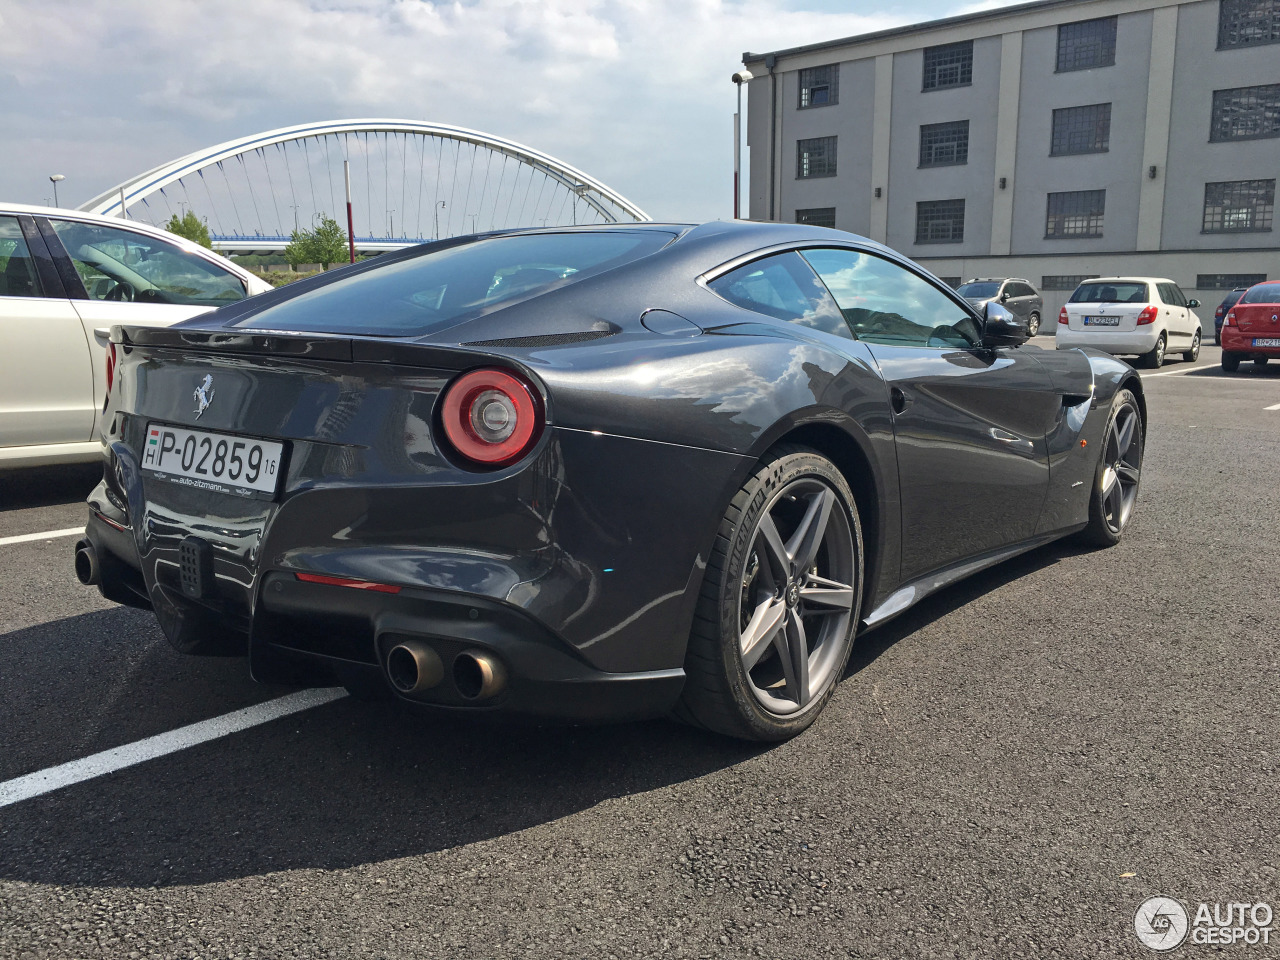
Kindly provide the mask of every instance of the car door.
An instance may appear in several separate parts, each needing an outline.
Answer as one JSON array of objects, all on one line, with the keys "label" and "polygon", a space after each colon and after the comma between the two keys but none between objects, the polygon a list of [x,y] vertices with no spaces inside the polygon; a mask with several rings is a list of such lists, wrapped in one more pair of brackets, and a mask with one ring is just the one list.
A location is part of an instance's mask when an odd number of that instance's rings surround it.
[{"label": "car door", "polygon": [[0,428],[0,448],[81,442],[90,439],[94,419],[93,380],[88,342],[78,316],[64,290],[54,264],[31,216],[0,215]]},{"label": "car door", "polygon": [[979,320],[955,296],[904,266],[874,252],[827,248],[802,251],[806,259],[825,282],[858,339],[867,345],[888,385],[895,432],[902,513],[902,581],[909,581],[966,558],[986,553],[1033,536],[1047,490],[1049,474],[1046,435],[1062,404],[1047,374],[1029,350],[981,348]]},{"label": "car door", "polygon": [[1030,310],[1028,301],[1021,285],[1014,281],[1007,281],[1004,285],[1000,301],[1003,306],[1025,324],[1027,322]]},{"label": "car door", "polygon": [[1174,340],[1180,342],[1190,340],[1191,335],[1186,317],[1187,311],[1176,291],[1175,285],[1167,281],[1155,284],[1161,303],[1156,305],[1162,314],[1171,345]]},{"label": "car door", "polygon": [[105,393],[105,344],[111,325],[167,326],[244,298],[245,284],[234,274],[171,243],[142,232],[96,222],[51,218],[39,224],[54,258],[63,259],[78,287],[69,293],[88,340],[92,363],[93,392],[100,410]]}]

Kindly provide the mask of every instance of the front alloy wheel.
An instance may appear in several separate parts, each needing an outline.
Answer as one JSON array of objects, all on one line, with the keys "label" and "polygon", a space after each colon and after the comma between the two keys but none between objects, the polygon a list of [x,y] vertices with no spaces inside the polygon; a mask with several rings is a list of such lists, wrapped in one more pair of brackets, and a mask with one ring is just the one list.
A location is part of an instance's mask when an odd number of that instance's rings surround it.
[{"label": "front alloy wheel", "polygon": [[1041,319],[1039,312],[1032,311],[1029,316],[1027,325],[1029,338],[1033,338],[1038,335],[1040,329]]},{"label": "front alloy wheel", "polygon": [[708,568],[686,662],[686,686],[677,717],[729,735],[758,740],[781,740],[799,733],[813,721],[833,692],[849,656],[860,605],[862,546],[857,511],[846,480],[830,461],[811,451],[784,448],[746,483],[727,509]]},{"label": "front alloy wheel", "polygon": [[1198,358],[1200,352],[1201,340],[1201,333],[1198,328],[1194,335],[1191,348],[1182,355],[1187,362],[1195,362]]},{"label": "front alloy wheel", "polygon": [[1138,493],[1144,444],[1143,422],[1136,399],[1131,391],[1124,389],[1116,395],[1104,435],[1090,507],[1090,522],[1084,533],[1085,538],[1099,546],[1110,546],[1118,543],[1131,517]]}]

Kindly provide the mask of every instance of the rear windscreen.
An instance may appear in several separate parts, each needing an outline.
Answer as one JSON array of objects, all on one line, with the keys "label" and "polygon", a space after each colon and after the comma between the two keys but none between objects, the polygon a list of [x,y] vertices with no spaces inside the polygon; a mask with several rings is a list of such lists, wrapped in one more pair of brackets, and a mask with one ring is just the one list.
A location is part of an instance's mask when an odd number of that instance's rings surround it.
[{"label": "rear windscreen", "polygon": [[347,277],[267,308],[235,325],[241,327],[289,331],[408,337],[422,336],[605,272],[655,252],[675,238],[674,232],[620,230],[604,232],[525,234],[487,238],[428,253]]},{"label": "rear windscreen", "polygon": [[1247,290],[1240,300],[1240,304],[1265,303],[1280,303],[1280,284],[1269,283],[1256,285]]},{"label": "rear windscreen", "polygon": [[1144,283],[1138,282],[1112,281],[1114,282],[1085,283],[1078,286],[1070,298],[1070,302],[1083,303],[1115,303],[1119,302],[1144,303],[1149,302],[1148,286]]}]

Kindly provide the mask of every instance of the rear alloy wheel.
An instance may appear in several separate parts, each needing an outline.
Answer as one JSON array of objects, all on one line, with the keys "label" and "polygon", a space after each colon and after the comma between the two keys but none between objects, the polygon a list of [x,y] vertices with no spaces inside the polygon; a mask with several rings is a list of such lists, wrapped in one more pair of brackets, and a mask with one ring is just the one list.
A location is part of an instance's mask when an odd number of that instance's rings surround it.
[{"label": "rear alloy wheel", "polygon": [[1141,355],[1140,362],[1143,367],[1151,369],[1157,369],[1162,366],[1165,358],[1166,344],[1166,335],[1162,332],[1153,348],[1145,354]]},{"label": "rear alloy wheel", "polygon": [[1041,318],[1039,313],[1034,311],[1029,315],[1027,325],[1028,337],[1032,338],[1038,335],[1041,322]]},{"label": "rear alloy wheel", "polygon": [[1201,340],[1201,331],[1197,329],[1193,338],[1191,348],[1183,353],[1184,360],[1188,362],[1193,362],[1197,360],[1200,352]]},{"label": "rear alloy wheel", "polygon": [[1140,485],[1140,473],[1144,447],[1143,423],[1135,395],[1125,388],[1116,394],[1102,440],[1102,451],[1096,471],[1090,504],[1089,523],[1082,533],[1083,539],[1097,546],[1112,546],[1119,542],[1131,517]]},{"label": "rear alloy wheel", "polygon": [[1238,371],[1241,361],[1241,357],[1235,352],[1223,350],[1221,357],[1221,367],[1223,371],[1230,373],[1234,373]]},{"label": "rear alloy wheel", "polygon": [[799,448],[782,448],[751,477],[730,503],[721,522],[700,595],[686,661],[686,685],[675,714],[679,719],[728,735],[753,740],[776,741],[792,737],[808,727],[831,696],[848,660],[859,613],[862,583],[862,536],[855,503],[847,482],[833,464],[819,454]]}]

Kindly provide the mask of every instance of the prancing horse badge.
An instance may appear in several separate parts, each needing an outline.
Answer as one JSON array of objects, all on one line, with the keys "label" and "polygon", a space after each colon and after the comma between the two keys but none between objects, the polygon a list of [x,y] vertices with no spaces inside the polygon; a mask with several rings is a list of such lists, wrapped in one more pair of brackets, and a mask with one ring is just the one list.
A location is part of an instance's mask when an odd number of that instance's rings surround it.
[{"label": "prancing horse badge", "polygon": [[207,374],[204,378],[202,384],[195,389],[193,396],[198,406],[194,416],[198,420],[210,404],[214,396],[214,391],[212,385],[212,378],[211,374]]}]

